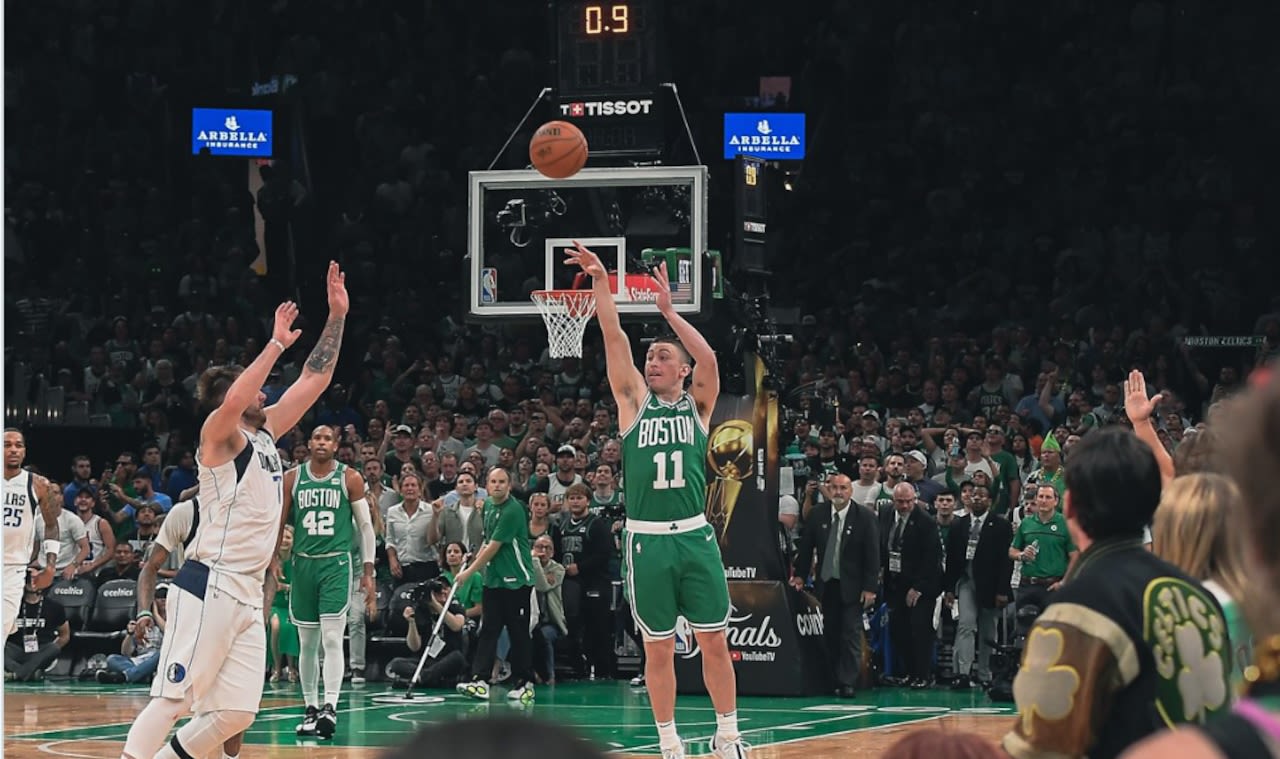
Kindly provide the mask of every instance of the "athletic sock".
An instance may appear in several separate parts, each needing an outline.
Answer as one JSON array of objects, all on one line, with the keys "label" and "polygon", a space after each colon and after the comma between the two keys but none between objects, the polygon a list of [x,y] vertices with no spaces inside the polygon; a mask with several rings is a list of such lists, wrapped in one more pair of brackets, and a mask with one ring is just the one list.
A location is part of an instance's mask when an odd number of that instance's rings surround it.
[{"label": "athletic sock", "polygon": [[677,733],[675,720],[664,723],[660,722],[656,723],[659,739],[660,749],[665,750],[680,747],[681,741]]},{"label": "athletic sock", "polygon": [[729,742],[737,741],[740,736],[738,727],[737,710],[724,714],[716,713],[717,733],[718,736]]}]

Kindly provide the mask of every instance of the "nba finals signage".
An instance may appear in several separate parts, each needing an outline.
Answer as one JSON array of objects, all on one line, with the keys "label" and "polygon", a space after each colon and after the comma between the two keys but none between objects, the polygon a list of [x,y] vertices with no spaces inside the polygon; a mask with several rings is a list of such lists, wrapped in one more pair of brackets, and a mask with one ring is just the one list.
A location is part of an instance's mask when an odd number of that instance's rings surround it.
[{"label": "nba finals signage", "polygon": [[273,145],[272,111],[243,109],[211,109],[197,108],[192,110],[192,155],[200,154],[205,151],[214,156],[271,157]]},{"label": "nba finals signage", "polygon": [[[719,538],[732,605],[727,631],[729,650],[737,671],[739,693],[753,695],[800,695],[825,691],[821,614],[814,603],[785,585],[788,574],[779,541],[778,511],[779,473],[777,435],[778,398],[763,388],[764,365],[755,355],[747,357],[747,376],[753,378],[747,396],[721,395],[712,416],[708,446],[706,516]],[[676,661],[679,688],[686,692],[703,692],[699,643],[682,617],[677,622]]]}]

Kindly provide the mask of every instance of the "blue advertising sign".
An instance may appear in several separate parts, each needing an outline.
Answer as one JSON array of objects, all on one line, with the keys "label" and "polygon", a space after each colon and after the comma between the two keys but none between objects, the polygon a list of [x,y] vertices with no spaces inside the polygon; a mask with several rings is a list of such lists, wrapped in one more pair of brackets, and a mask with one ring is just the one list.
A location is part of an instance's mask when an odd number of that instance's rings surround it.
[{"label": "blue advertising sign", "polygon": [[757,112],[753,113],[725,113],[724,118],[724,159],[731,159],[740,154],[758,157],[767,160],[802,160],[805,154],[805,113],[792,113]]},{"label": "blue advertising sign", "polygon": [[219,156],[272,157],[272,110],[194,108],[192,112],[192,154],[198,154],[206,148],[211,155]]}]

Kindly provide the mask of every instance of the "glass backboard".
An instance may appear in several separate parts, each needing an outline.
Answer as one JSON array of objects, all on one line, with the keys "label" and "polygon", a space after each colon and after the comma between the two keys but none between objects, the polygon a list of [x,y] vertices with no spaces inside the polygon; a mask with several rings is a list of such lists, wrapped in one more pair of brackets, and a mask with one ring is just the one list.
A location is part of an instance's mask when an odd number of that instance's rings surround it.
[{"label": "glass backboard", "polygon": [[540,289],[583,289],[590,286],[578,268],[564,264],[564,253],[576,239],[599,254],[607,269],[620,313],[624,316],[656,315],[651,266],[666,260],[676,309],[683,314],[701,314],[708,267],[705,262],[707,246],[707,168],[700,166],[588,168],[567,179],[551,180],[532,170],[471,172],[469,194],[469,259],[470,315],[477,319],[541,318],[529,294]]}]

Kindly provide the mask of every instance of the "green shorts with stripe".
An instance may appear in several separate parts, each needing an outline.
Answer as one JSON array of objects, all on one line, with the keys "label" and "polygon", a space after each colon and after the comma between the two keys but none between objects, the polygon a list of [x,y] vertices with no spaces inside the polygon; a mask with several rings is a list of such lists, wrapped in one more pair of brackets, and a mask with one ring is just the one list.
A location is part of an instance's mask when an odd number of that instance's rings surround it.
[{"label": "green shorts with stripe", "polygon": [[352,576],[351,559],[349,554],[338,554],[321,558],[304,557],[295,555],[292,559],[291,586],[289,597],[289,617],[296,626],[317,626],[322,618],[339,617],[345,621],[350,600]]},{"label": "green shorts with stripe", "polygon": [[683,616],[695,631],[714,631],[726,628],[730,610],[730,599],[721,555],[713,527],[705,525],[689,531],[670,534],[653,534],[624,531],[622,576],[627,599],[631,606],[633,617],[643,634],[650,639],[666,639],[676,634],[677,617]]}]

